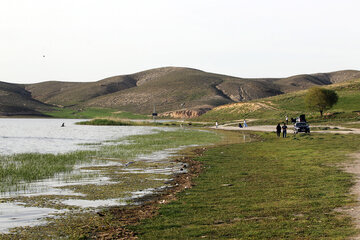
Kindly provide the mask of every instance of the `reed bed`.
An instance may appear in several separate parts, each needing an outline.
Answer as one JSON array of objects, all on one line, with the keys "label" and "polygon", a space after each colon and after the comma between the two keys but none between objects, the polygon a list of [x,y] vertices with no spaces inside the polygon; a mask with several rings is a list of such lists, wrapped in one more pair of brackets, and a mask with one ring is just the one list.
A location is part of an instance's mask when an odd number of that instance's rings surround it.
[{"label": "reed bed", "polygon": [[[133,159],[137,156],[147,154],[166,149],[195,144],[206,144],[217,141],[218,137],[215,133],[206,131],[181,129],[173,131],[158,131],[152,134],[138,136],[134,136],[118,139],[114,141],[115,145],[110,145],[99,146],[98,150],[88,151],[78,151],[62,154],[48,154],[30,153],[16,154],[8,156],[0,156],[0,192],[6,192],[20,184],[27,183],[52,177],[60,173],[70,173],[76,164],[89,163],[98,160],[110,158],[125,161]],[[126,140],[127,144],[118,144]]]}]

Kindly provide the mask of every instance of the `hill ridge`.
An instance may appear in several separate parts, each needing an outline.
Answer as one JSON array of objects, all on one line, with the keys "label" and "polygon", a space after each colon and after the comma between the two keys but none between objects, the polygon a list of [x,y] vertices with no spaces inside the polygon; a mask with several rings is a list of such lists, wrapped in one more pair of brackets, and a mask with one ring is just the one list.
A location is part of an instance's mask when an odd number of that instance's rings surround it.
[{"label": "hill ridge", "polygon": [[[78,82],[48,81],[32,84],[15,84],[0,82],[0,114],[6,114],[11,104],[18,107],[30,105],[29,111],[42,112],[52,106],[63,107],[69,107],[81,109],[90,107],[109,108],[137,113],[150,114],[155,104],[159,112],[170,113],[174,111],[187,111],[189,115],[189,110],[203,112],[223,104],[247,101],[306,89],[315,85],[327,85],[342,82],[360,77],[360,71],[352,70],[345,70],[326,73],[303,74],[282,78],[242,78],[199,70],[185,67],[162,67],[129,74],[109,77],[93,82]],[[12,95],[16,102],[12,103],[5,99],[6,94]]]}]

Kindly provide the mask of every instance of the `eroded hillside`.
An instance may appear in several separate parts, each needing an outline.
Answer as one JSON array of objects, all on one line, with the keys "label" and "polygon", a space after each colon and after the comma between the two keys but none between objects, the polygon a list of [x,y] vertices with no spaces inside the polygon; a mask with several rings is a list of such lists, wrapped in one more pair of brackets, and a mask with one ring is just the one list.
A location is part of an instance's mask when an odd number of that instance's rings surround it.
[{"label": "eroded hillside", "polygon": [[[91,107],[104,108],[109,108],[137,113],[148,114],[152,112],[155,105],[158,112],[168,116],[179,117],[192,117],[203,113],[215,107],[226,104],[246,101],[273,96],[305,89],[315,85],[327,85],[342,82],[360,77],[360,72],[351,70],[328,73],[308,74],[293,76],[285,78],[240,78],[206,72],[195,69],[175,67],[164,67],[127,75],[110,77],[96,82],[71,82],[51,81],[34,84],[20,85],[3,83],[2,96],[10,97],[2,97],[1,111],[5,113],[13,113],[12,106],[18,113],[21,106],[34,112],[48,110],[52,106],[79,109]],[[17,101],[9,101],[8,99],[15,97]]]},{"label": "eroded hillside", "polygon": [[0,82],[0,116],[24,115],[42,115],[41,111],[42,112],[52,110],[51,106],[50,106],[32,98],[31,93],[25,90],[24,86],[15,84],[6,83],[4,82]]}]

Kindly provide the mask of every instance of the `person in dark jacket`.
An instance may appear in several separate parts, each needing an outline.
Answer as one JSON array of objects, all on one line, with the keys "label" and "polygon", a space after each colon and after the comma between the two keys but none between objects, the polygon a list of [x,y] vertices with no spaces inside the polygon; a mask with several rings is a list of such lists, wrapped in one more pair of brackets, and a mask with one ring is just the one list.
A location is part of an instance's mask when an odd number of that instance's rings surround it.
[{"label": "person in dark jacket", "polygon": [[278,125],[276,127],[277,136],[280,137],[281,131],[281,127],[279,122]]},{"label": "person in dark jacket", "polygon": [[283,138],[286,138],[287,131],[287,127],[285,123],[284,123],[282,127],[283,133]]}]

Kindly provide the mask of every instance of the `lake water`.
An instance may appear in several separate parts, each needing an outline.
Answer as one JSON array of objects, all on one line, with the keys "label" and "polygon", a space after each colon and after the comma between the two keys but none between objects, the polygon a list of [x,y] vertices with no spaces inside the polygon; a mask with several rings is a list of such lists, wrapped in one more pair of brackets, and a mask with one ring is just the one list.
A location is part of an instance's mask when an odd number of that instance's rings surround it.
[{"label": "lake water", "polygon": [[[8,119],[0,119],[0,155],[7,155],[17,153],[27,153],[31,152],[46,153],[63,153],[78,150],[84,150],[90,147],[82,144],[103,142],[107,140],[112,140],[132,135],[147,134],[159,128],[153,127],[129,126],[98,126],[76,125],[75,123],[82,120],[62,119]],[[61,127],[62,123],[64,123],[66,127]]]},{"label": "lake water", "polygon": [[[132,135],[139,135],[148,134],[160,129],[163,130],[171,130],[169,128],[131,126],[98,126],[76,125],[75,123],[82,120],[56,119],[0,119],[0,155],[5,155],[21,153],[62,153],[79,150],[93,149],[108,140],[113,140]],[[44,218],[49,217],[63,211],[49,208],[29,207],[20,201],[10,202],[6,200],[13,197],[27,197],[45,195],[65,195],[69,197],[64,200],[58,199],[62,204],[83,207],[95,207],[118,205],[122,205],[126,204],[127,200],[140,197],[153,192],[158,189],[145,189],[129,193],[129,197],[125,198],[92,200],[73,198],[69,196],[83,196],[81,194],[64,189],[61,187],[72,185],[76,185],[91,184],[95,187],[100,184],[112,184],[111,180],[104,176],[99,172],[95,177],[83,178],[79,180],[69,181],[60,174],[52,178],[36,181],[32,183],[26,183],[26,188],[11,192],[2,192],[0,195],[0,206],[0,233],[7,233],[11,228],[25,226],[33,226],[44,223]],[[123,169],[123,172],[130,174],[146,174],[153,173],[166,175],[170,177],[173,173],[178,172],[181,167],[181,162],[167,167],[161,165],[157,168],[134,168],[130,166]],[[169,162],[168,157],[179,149],[168,149],[143,156],[138,156],[134,161],[165,163]],[[69,174],[79,174],[86,173],[89,171],[81,169],[81,166],[74,166],[74,171]],[[107,164],[117,166],[120,164],[109,161],[108,163],[102,163],[102,166]],[[66,127],[61,127],[63,122]],[[164,181],[163,178],[158,181]]]}]

